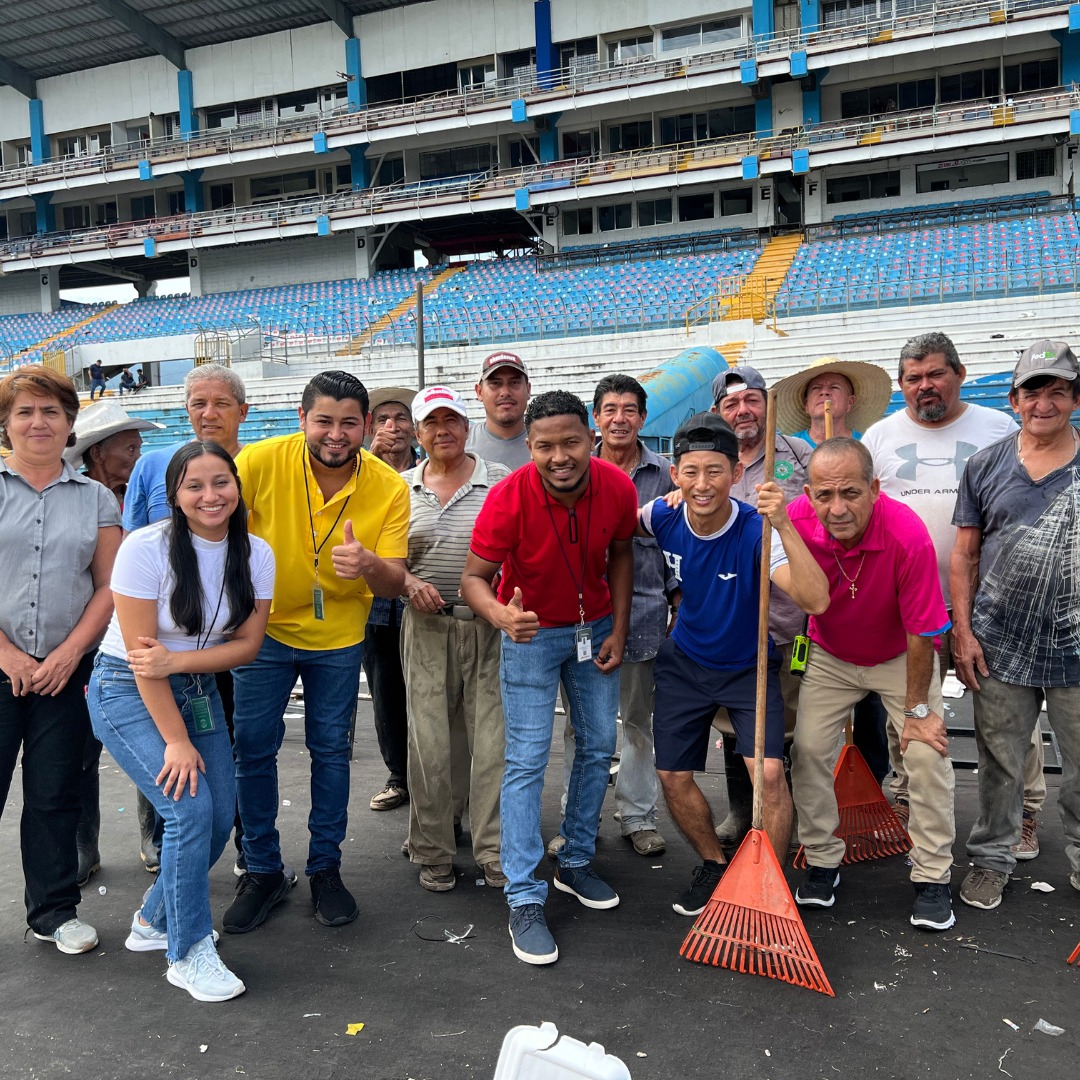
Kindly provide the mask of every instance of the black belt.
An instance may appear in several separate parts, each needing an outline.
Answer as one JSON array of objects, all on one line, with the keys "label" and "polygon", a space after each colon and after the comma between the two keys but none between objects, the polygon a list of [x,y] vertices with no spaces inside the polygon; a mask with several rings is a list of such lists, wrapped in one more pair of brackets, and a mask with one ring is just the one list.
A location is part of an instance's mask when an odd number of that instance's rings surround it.
[{"label": "black belt", "polygon": [[474,619],[475,615],[471,608],[464,604],[446,604],[436,612],[436,614],[453,617],[463,621],[469,621]]}]

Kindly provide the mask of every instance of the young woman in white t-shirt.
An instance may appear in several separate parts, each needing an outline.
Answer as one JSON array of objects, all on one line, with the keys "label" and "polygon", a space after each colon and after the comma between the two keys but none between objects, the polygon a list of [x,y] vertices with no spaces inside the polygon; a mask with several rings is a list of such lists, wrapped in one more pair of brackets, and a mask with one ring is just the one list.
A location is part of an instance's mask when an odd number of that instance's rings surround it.
[{"label": "young woman in white t-shirt", "polygon": [[135,914],[125,946],[132,951],[166,950],[168,980],[201,1001],[223,1001],[244,993],[245,985],[218,958],[210,910],[208,872],[224,850],[234,819],[235,777],[229,737],[213,673],[253,661],[263,640],[273,592],[275,559],[267,543],[249,535],[236,467],[228,453],[209,441],[188,443],[175,453],[165,475],[171,517],[126,536],[111,577],[116,610],[97,659],[87,695],[95,734],[164,819],[160,875]]}]

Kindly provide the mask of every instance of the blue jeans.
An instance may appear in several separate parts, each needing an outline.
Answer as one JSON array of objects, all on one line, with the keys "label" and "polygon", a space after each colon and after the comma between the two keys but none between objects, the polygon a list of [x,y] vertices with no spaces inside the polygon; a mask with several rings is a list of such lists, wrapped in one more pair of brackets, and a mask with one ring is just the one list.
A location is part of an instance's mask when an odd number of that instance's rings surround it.
[{"label": "blue jeans", "polygon": [[90,401],[94,400],[95,391],[100,391],[99,396],[103,396],[106,388],[106,384],[104,380],[91,380],[90,391]]},{"label": "blue jeans", "polygon": [[[143,901],[141,917],[153,927],[168,934],[167,958],[172,962],[184,958],[192,946],[212,932],[208,874],[225,847],[232,827],[235,803],[234,771],[228,731],[213,675],[172,675],[169,680],[174,699],[187,727],[189,737],[204,761],[205,773],[199,776],[196,796],[192,797],[186,787],[179,801],[164,795],[156,780],[164,761],[165,742],[144,704],[127,662],[99,653],[89,684],[87,701],[95,734],[164,820],[160,873]],[[214,722],[213,731],[197,732],[190,702],[200,696],[207,698]]]},{"label": "blue jeans", "polygon": [[279,803],[277,758],[285,733],[284,712],[298,676],[303,686],[305,703],[305,740],[311,763],[311,808],[308,819],[310,838],[306,874],[340,866],[340,847],[346,832],[350,782],[349,733],[358,695],[363,643],[335,650],[301,650],[282,644],[267,635],[253,663],[234,669],[234,747],[238,800],[243,830],[243,847],[248,871],[273,874],[283,868],[276,818]]},{"label": "blue jeans", "polygon": [[[553,732],[553,717],[560,680],[566,690],[576,745],[568,787],[562,832],[567,841],[559,856],[560,865],[571,868],[586,866],[593,860],[599,819],[616,742],[616,718],[619,701],[619,674],[601,674],[592,661],[576,662],[576,627],[541,628],[532,642],[517,645],[503,633],[500,672],[506,730],[506,761],[501,790],[501,853],[503,870],[509,880],[504,892],[511,908],[546,901],[548,886],[534,875],[545,851],[540,827],[541,797]],[[593,655],[613,629],[610,615],[591,624]]]}]

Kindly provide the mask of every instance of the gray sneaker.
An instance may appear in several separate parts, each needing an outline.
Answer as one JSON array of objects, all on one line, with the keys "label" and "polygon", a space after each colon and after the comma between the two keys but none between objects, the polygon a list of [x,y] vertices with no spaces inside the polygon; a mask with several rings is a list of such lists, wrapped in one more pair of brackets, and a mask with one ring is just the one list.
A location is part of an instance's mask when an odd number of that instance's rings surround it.
[{"label": "gray sneaker", "polygon": [[167,972],[167,979],[172,984],[186,990],[195,1000],[203,1002],[217,1002],[230,1000],[244,993],[246,988],[244,983],[222,963],[218,955],[211,934],[194,944],[184,958],[170,965]]},{"label": "gray sneaker", "polygon": [[970,906],[986,910],[994,909],[1000,905],[1003,891],[1009,880],[1009,875],[980,867],[974,867],[965,877],[960,890],[960,899]]},{"label": "gray sneaker", "polygon": [[53,941],[60,952],[74,956],[95,949],[99,941],[95,928],[83,922],[76,917],[67,921],[50,933],[45,935],[34,930],[34,937],[41,941]]}]

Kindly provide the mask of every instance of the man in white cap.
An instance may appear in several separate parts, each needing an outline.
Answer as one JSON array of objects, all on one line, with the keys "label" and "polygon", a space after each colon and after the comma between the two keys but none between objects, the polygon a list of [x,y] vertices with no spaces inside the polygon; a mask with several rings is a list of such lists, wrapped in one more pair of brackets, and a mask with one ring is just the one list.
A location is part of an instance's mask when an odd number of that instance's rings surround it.
[{"label": "man in white cap", "polygon": [[[907,406],[873,425],[862,440],[871,453],[882,491],[912,508],[927,526],[937,554],[941,587],[946,606],[951,612],[950,559],[957,533],[952,521],[957,491],[968,457],[1017,430],[1015,422],[1006,413],[961,400],[961,387],[967,374],[953,342],[943,333],[929,332],[910,339],[901,349],[897,383]],[[1041,734],[1036,730],[1025,770],[1025,803],[1024,834],[1012,854],[1021,859],[1034,859],[1039,851],[1036,816],[1046,798]],[[891,749],[897,776],[891,785],[898,815],[906,822],[909,809],[906,772],[896,746]],[[951,634],[944,635],[939,658],[942,678],[951,663]]]},{"label": "man in white cap", "polygon": [[[114,494],[121,508],[129,477],[141,451],[142,431],[160,430],[164,425],[129,415],[117,402],[102,400],[80,411],[74,425],[75,443],[62,455],[76,469],[81,467],[86,475],[102,484]],[[77,831],[78,859],[78,885],[85,886],[93,872],[100,869],[99,835],[100,829],[99,787],[99,766],[102,744],[89,731],[84,751],[81,790],[82,811]]]},{"label": "man in white cap", "polygon": [[[381,755],[388,773],[385,786],[370,799],[369,806],[372,811],[391,811],[410,800],[407,777],[408,733],[406,691],[400,652],[403,606],[400,599],[374,596],[364,638],[363,668],[372,699],[375,728]],[[417,391],[404,387],[390,386],[372,389],[369,399],[368,435],[370,451],[400,474],[407,474],[417,463],[417,452],[414,445],[415,431],[411,408]]]},{"label": "man in white cap", "polygon": [[530,399],[531,389],[527,368],[519,355],[507,351],[499,351],[489,355],[482,362],[474,393],[485,409],[485,422],[470,429],[466,448],[486,461],[497,462],[513,470],[532,461],[526,440],[525,411]]},{"label": "man in white cap", "polygon": [[511,473],[508,468],[465,451],[469,425],[465,402],[457,392],[442,385],[421,390],[413,401],[413,416],[426,459],[405,476],[411,491],[408,567],[404,585],[409,601],[402,620],[402,658],[408,702],[408,753],[411,802],[408,846],[411,861],[420,866],[419,885],[432,892],[449,891],[457,882],[452,860],[456,853],[453,742],[459,714],[467,734],[468,801],[473,854],[488,886],[502,888],[508,883],[500,863],[500,794],[505,750],[504,723],[499,675],[500,631],[474,613],[458,595],[475,521],[491,487]]},{"label": "man in white cap", "polygon": [[1022,790],[1025,756],[1038,722],[1041,696],[1045,695],[1047,718],[1057,737],[1063,765],[1058,800],[1072,887],[1080,891],[1080,545],[1077,541],[1080,500],[1080,436],[1071,420],[1080,406],[1080,364],[1065,342],[1040,340],[1024,352],[1015,368],[1008,402],[1021,420],[1021,430],[972,455],[966,463],[952,520],[958,531],[951,559],[951,583],[955,630],[954,644],[957,676],[974,692],[975,730],[979,751],[979,815],[968,839],[967,852],[974,865],[961,884],[961,900],[981,909],[997,908],[1016,863],[1015,847],[1022,838]]}]

